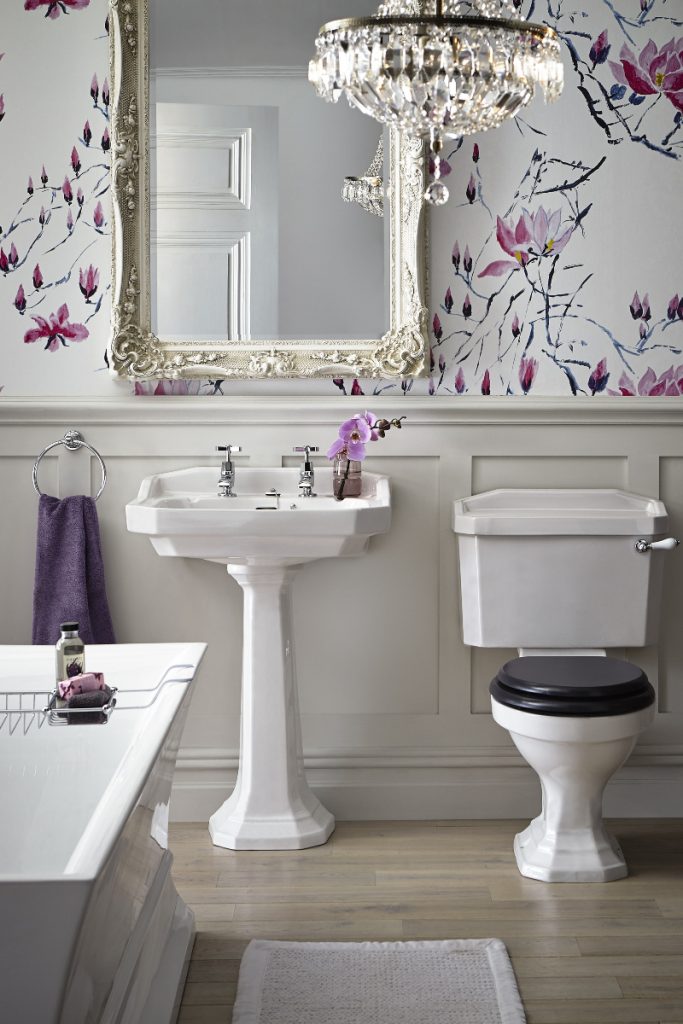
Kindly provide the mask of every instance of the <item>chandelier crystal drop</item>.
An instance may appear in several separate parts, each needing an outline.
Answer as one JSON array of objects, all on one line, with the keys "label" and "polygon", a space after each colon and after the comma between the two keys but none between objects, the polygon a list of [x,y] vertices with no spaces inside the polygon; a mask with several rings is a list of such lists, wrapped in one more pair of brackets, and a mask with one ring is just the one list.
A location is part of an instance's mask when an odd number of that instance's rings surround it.
[{"label": "chandelier crystal drop", "polygon": [[547,101],[557,100],[563,88],[563,69],[559,40],[553,29],[521,19],[511,0],[386,0],[373,17],[340,20],[323,25],[316,40],[316,56],[309,64],[309,79],[324,100],[335,102],[343,95],[364,113],[411,136],[429,141],[436,174],[425,195],[427,201],[440,206],[448,197],[448,190],[439,177],[440,154],[444,139],[495,128],[514,115],[531,100],[537,85]]}]

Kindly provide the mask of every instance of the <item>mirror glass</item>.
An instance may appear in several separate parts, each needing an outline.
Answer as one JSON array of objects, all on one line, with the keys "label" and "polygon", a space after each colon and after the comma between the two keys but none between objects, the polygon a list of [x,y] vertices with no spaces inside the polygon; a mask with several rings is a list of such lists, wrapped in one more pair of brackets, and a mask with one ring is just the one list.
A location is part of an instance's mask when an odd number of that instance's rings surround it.
[{"label": "mirror glass", "polygon": [[307,67],[319,27],[327,20],[371,12],[366,0],[175,0],[149,0],[150,126],[151,313],[153,334],[168,340],[378,338],[388,329],[387,267],[388,215],[380,217],[341,197],[344,177],[364,175],[376,153],[382,127],[346,105],[323,103],[307,80]]}]

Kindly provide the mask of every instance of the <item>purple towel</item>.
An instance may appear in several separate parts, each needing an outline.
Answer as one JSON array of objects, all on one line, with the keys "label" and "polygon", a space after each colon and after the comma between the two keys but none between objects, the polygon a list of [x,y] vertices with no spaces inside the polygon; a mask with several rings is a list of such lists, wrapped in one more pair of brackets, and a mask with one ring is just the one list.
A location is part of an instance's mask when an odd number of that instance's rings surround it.
[{"label": "purple towel", "polygon": [[97,513],[94,498],[78,495],[60,499],[43,493],[39,502],[33,613],[32,644],[55,644],[59,638],[61,622],[74,621],[79,622],[79,634],[84,643],[114,643],[115,639],[107,599]]}]

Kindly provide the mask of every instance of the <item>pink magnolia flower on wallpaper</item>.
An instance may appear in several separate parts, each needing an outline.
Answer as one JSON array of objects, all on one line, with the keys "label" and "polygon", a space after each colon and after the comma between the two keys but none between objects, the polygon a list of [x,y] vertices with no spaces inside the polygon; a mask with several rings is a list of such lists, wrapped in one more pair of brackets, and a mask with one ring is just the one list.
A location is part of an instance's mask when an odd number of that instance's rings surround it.
[{"label": "pink magnolia flower on wallpaper", "polygon": [[435,314],[433,320],[432,327],[434,335],[438,342],[442,340],[443,334],[443,328],[438,314]]},{"label": "pink magnolia flower on wallpaper", "polygon": [[620,63],[610,61],[610,66],[614,75],[618,82],[631,88],[634,93],[644,96],[662,94],[679,110],[683,112],[683,37],[677,39],[673,38],[659,48],[651,38],[637,57],[627,45],[623,46],[620,52]]},{"label": "pink magnolia flower on wallpaper", "polygon": [[66,347],[68,341],[82,341],[90,335],[86,325],[69,322],[69,310],[66,302],[54,313],[50,314],[49,321],[39,315],[31,317],[38,326],[25,332],[24,343],[32,343],[43,338],[47,339],[45,349],[54,352],[58,350],[61,344]]},{"label": "pink magnolia flower on wallpaper", "polygon": [[0,93],[0,122],[4,118],[5,114],[5,110],[4,95]]},{"label": "pink magnolia flower on wallpaper", "polygon": [[87,302],[93,297],[97,290],[99,282],[99,270],[90,264],[87,269],[81,267],[79,273],[79,284],[80,290]]},{"label": "pink magnolia flower on wallpaper", "polygon": [[151,381],[135,381],[134,394],[137,396],[180,396],[199,395],[202,382],[198,381],[172,380],[161,380],[157,382]]},{"label": "pink magnolia flower on wallpaper", "polygon": [[464,375],[462,367],[460,367],[455,378],[454,384],[455,390],[457,394],[463,394],[466,389],[466,384]]},{"label": "pink magnolia flower on wallpaper", "polygon": [[510,225],[499,216],[497,220],[496,236],[500,246],[512,259],[497,260],[489,264],[478,276],[501,276],[509,270],[515,270],[522,266],[526,266],[532,258],[560,254],[570,239],[574,229],[572,224],[558,237],[562,214],[560,209],[551,213],[541,206],[534,214],[525,209],[515,225]]},{"label": "pink magnolia flower on wallpaper", "polygon": [[105,221],[104,213],[101,202],[98,199],[93,215],[94,224],[97,230],[101,231],[104,225]]},{"label": "pink magnolia flower on wallpaper", "polygon": [[484,374],[481,384],[481,391],[482,395],[487,396],[491,395],[491,391],[490,374],[488,368]]},{"label": "pink magnolia flower on wallpaper", "polygon": [[618,385],[619,391],[610,390],[607,392],[611,395],[632,397],[637,396],[645,397],[676,396],[683,394],[683,365],[676,368],[672,366],[658,376],[650,366],[636,384],[626,373],[622,374]]},{"label": "pink magnolia flower on wallpaper", "polygon": [[89,6],[91,0],[25,0],[24,7],[25,11],[32,11],[40,9],[42,7],[46,7],[45,16],[54,19],[58,18],[61,13],[66,13],[71,10],[78,10],[83,9]]},{"label": "pink magnolia flower on wallpaper", "polygon": [[524,394],[528,394],[534,382],[538,368],[538,361],[532,357],[527,358],[523,356],[520,363],[519,374],[519,380]]},{"label": "pink magnolia flower on wallpaper", "polygon": [[610,375],[607,369],[607,362],[606,358],[602,358],[591,372],[588,382],[588,386],[593,396],[605,390]]}]

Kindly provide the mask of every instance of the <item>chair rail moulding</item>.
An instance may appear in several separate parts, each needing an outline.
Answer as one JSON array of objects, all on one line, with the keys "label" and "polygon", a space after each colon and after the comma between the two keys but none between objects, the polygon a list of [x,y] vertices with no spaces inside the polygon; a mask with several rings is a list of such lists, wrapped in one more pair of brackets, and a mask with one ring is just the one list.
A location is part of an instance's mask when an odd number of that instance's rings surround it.
[{"label": "chair rail moulding", "polygon": [[196,378],[219,372],[225,379],[306,378],[346,375],[368,378],[416,377],[425,374],[428,345],[427,312],[424,298],[425,244],[422,217],[426,174],[423,142],[405,139],[394,128],[389,131],[388,185],[385,208],[390,217],[388,249],[389,299],[389,330],[379,339],[345,340],[318,339],[276,340],[173,341],[158,337],[152,330],[152,294],[150,270],[149,17],[148,0],[109,0],[110,72],[112,87],[112,265],[113,299],[109,364],[114,375],[130,378]]}]

